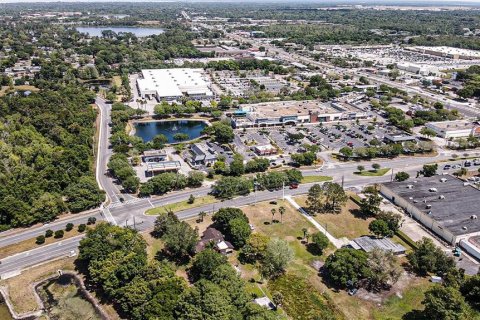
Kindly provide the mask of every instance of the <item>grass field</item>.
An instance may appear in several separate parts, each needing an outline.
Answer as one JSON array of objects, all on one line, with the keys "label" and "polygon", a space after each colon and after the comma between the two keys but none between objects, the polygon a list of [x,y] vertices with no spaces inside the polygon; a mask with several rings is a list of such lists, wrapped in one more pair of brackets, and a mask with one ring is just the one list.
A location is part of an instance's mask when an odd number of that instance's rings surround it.
[{"label": "grass field", "polygon": [[358,172],[359,171],[353,173],[360,176],[382,176],[386,174],[390,169],[391,168],[380,168],[382,169],[375,170],[371,170]]},{"label": "grass field", "polygon": [[[329,213],[318,214],[313,218],[327,229],[334,237],[338,238],[347,237],[348,239],[352,239],[364,235],[370,234],[368,227],[369,223],[374,219],[372,218],[365,219],[354,214],[359,210],[359,206],[349,199],[339,214]],[[307,196],[299,196],[294,199],[299,205],[305,208]]]},{"label": "grass field", "polygon": [[205,205],[214,203],[219,201],[215,197],[208,195],[207,196],[197,197],[193,203],[188,203],[188,200],[183,201],[166,205],[165,206],[148,209],[145,213],[147,215],[157,215],[163,212],[170,210],[176,212]]},{"label": "grass field", "polygon": [[332,177],[328,176],[323,176],[320,175],[316,176],[304,176],[302,179],[301,183],[310,183],[323,182],[332,180]]},{"label": "grass field", "polygon": [[[27,85],[20,85],[18,86],[14,86],[13,90],[11,90],[12,91],[18,90],[23,91],[30,91],[35,92],[39,91],[39,89],[33,86]],[[5,95],[7,92],[11,91],[10,90],[10,87],[6,86],[1,87],[0,85],[0,97]]]}]

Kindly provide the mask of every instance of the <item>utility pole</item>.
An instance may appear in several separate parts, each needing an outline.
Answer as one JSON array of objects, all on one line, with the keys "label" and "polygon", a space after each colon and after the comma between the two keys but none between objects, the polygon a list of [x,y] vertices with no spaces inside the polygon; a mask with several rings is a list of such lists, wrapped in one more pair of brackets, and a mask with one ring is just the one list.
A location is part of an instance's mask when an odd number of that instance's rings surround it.
[{"label": "utility pole", "polygon": [[285,182],[282,182],[282,200],[285,200]]},{"label": "utility pole", "polygon": [[391,177],[391,181],[393,181],[393,176],[394,170],[392,167]]},{"label": "utility pole", "polygon": [[343,189],[344,186],[344,175],[342,175],[341,185]]},{"label": "utility pole", "polygon": [[133,222],[134,228],[136,231],[136,227],[135,216],[133,216]]}]

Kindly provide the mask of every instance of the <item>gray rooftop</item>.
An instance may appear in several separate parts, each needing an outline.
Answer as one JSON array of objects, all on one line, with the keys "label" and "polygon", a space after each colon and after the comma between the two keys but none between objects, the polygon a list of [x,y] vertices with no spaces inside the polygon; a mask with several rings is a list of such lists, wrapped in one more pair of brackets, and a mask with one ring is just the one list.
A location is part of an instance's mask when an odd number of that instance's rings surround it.
[{"label": "gray rooftop", "polygon": [[365,251],[365,252],[369,252],[376,248],[386,251],[391,251],[395,254],[400,254],[405,253],[406,249],[402,245],[398,244],[387,238],[380,239],[367,236],[362,236],[351,241],[350,244],[353,248],[357,249],[361,249]]},{"label": "gray rooftop", "polygon": [[457,236],[468,234],[480,231],[480,219],[472,219],[472,216],[480,214],[480,190],[477,189],[470,185],[464,185],[464,181],[450,175],[437,175],[432,177],[426,177],[411,179],[401,182],[388,182],[383,185],[407,201],[425,214],[427,214],[431,217],[443,227],[448,229],[451,233]]}]

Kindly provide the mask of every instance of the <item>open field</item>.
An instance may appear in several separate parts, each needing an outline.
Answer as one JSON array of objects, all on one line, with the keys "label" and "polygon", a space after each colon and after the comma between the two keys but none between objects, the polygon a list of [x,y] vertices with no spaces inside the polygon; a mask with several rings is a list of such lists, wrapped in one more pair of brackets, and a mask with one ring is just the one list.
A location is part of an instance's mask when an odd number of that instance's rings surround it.
[{"label": "open field", "polygon": [[188,200],[186,200],[179,202],[166,205],[165,206],[148,209],[145,213],[147,215],[157,215],[161,213],[161,212],[165,212],[169,210],[176,212],[205,205],[214,203],[219,201],[215,197],[208,195],[207,196],[197,197],[193,203],[188,203]]},{"label": "open field", "polygon": [[[19,86],[14,86],[12,91],[18,90],[23,91],[30,91],[35,92],[39,91],[39,89],[33,86],[27,85],[17,85]],[[6,86],[2,86],[4,87],[0,87],[0,97],[4,96],[6,93],[10,91],[10,87]]]},{"label": "open field", "polygon": [[77,236],[81,234],[75,226],[71,231],[67,232],[66,230],[63,237],[57,239],[52,236],[45,239],[45,244],[36,244],[36,239],[34,238],[26,240],[13,244],[0,248],[0,259],[22,252],[30,250],[35,248],[53,243]]},{"label": "open field", "polygon": [[[331,213],[318,214],[313,218],[328,230],[334,237],[338,238],[347,237],[348,239],[352,239],[364,235],[370,234],[368,227],[369,223],[375,219],[371,218],[364,218],[358,214],[359,206],[349,199],[339,214]],[[299,205],[305,208],[307,196],[299,196],[294,199]]]}]

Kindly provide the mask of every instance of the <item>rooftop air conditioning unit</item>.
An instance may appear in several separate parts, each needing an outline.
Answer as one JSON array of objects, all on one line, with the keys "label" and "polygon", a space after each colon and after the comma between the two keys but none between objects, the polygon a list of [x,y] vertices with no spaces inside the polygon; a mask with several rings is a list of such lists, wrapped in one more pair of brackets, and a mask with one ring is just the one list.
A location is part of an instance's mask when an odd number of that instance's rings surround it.
[{"label": "rooftop air conditioning unit", "polygon": [[467,226],[463,226],[462,228],[463,230],[467,230],[468,229]]},{"label": "rooftop air conditioning unit", "polygon": [[407,189],[412,189],[413,187],[413,185],[407,185]]},{"label": "rooftop air conditioning unit", "polygon": [[432,205],[431,204],[427,204],[426,207],[426,209],[431,209]]},{"label": "rooftop air conditioning unit", "polygon": [[447,179],[446,178],[442,178],[439,180],[443,183],[447,181]]},{"label": "rooftop air conditioning unit", "polygon": [[438,189],[436,188],[429,188],[429,191],[432,192],[438,192]]},{"label": "rooftop air conditioning unit", "polygon": [[470,217],[473,221],[474,220],[478,219],[478,216],[477,215],[473,215]]},{"label": "rooftop air conditioning unit", "polygon": [[445,196],[443,195],[441,195],[437,198],[441,199],[445,199]]}]

